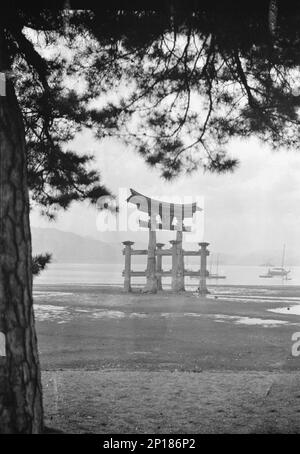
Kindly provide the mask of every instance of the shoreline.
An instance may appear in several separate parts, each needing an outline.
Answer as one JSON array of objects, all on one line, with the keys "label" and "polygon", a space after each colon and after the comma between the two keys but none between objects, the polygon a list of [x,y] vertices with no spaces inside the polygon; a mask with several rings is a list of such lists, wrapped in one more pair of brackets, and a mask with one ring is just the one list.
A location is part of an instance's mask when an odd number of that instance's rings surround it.
[{"label": "shoreline", "polygon": [[223,369],[234,370],[238,369],[271,370],[296,370],[299,366],[299,360],[291,356],[292,334],[300,330],[300,316],[289,313],[277,313],[278,308],[295,306],[300,303],[300,292],[288,289],[262,289],[252,288],[248,291],[239,293],[244,287],[237,288],[237,293],[217,295],[211,294],[206,298],[191,292],[174,293],[165,291],[156,294],[124,293],[122,289],[116,287],[82,286],[65,286],[40,286],[40,293],[36,293],[34,300],[42,365],[47,368],[66,367],[106,367],[119,365],[126,370],[126,367],[158,369],[164,366],[168,369],[178,368],[192,370],[195,365],[202,369]]},{"label": "shoreline", "polygon": [[[291,351],[293,332],[300,332],[300,315],[272,313],[268,309],[295,304],[295,298],[300,300],[300,290],[248,287],[240,286],[234,289],[224,289],[225,294],[233,295],[234,299],[195,296],[192,291],[176,294],[167,291],[154,294],[126,293],[118,286],[35,285],[35,312],[42,373],[47,425],[71,433],[300,433],[300,357],[293,357]],[[255,299],[243,300],[245,294]]]},{"label": "shoreline", "polygon": [[[77,289],[86,287],[89,288],[102,289],[123,290],[123,283],[118,284],[102,283],[79,283],[68,282],[64,283],[33,283],[33,291],[41,289],[52,288],[69,288],[71,287]],[[299,291],[300,296],[300,285],[296,284],[273,285],[237,284],[208,284],[207,287],[213,289],[229,288],[240,289],[244,288],[248,289],[267,290],[274,290]],[[141,291],[145,284],[134,284],[132,287],[132,293],[136,293]],[[176,294],[179,292],[174,293],[171,291],[171,287],[167,286],[161,291],[158,291],[157,294],[169,293]],[[181,292],[178,294],[190,293],[194,293],[193,290],[188,290]],[[186,284],[185,287],[197,287],[197,284]]]}]

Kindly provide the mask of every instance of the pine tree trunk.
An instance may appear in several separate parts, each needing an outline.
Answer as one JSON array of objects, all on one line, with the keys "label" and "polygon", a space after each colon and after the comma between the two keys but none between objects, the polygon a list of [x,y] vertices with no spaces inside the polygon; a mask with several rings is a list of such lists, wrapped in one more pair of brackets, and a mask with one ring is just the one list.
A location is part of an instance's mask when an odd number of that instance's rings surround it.
[{"label": "pine tree trunk", "polygon": [[[13,87],[11,82],[6,81],[6,96],[0,96],[0,325],[1,339],[5,341],[6,356],[0,356],[0,433],[41,433],[43,417],[41,383],[32,299],[31,248],[31,241],[29,221],[29,202],[26,175],[26,159],[23,121]],[[0,29],[0,71],[4,72],[8,67],[6,55],[6,48],[3,30]]]}]

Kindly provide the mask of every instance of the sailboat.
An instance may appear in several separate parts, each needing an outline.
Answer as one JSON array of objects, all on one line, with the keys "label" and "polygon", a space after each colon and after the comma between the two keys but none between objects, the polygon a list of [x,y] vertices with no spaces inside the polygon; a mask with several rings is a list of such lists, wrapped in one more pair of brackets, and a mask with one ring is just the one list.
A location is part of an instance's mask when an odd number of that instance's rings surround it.
[{"label": "sailboat", "polygon": [[209,279],[226,279],[226,276],[224,275],[219,275],[218,271],[219,265],[219,254],[217,254],[216,269],[216,273],[212,273],[212,261],[211,259],[210,270],[207,277]]},{"label": "sailboat", "polygon": [[288,279],[288,275],[291,271],[284,268],[285,253],[286,247],[284,244],[283,249],[282,258],[282,262],[281,267],[275,267],[269,268],[266,274],[258,276],[261,278],[266,278],[281,277],[286,279],[287,280]]}]

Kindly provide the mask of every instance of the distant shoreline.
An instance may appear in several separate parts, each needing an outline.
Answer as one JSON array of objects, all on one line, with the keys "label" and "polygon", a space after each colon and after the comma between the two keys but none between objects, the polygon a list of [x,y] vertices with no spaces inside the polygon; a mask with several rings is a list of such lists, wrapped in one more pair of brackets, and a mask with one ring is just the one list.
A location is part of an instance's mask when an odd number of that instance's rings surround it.
[{"label": "distant shoreline", "polygon": [[[33,283],[33,290],[43,289],[50,288],[74,288],[74,290],[82,288],[109,289],[122,290],[123,294],[123,284],[95,283],[74,283],[70,282],[68,283],[61,283],[57,284],[53,283]],[[224,288],[231,289],[229,288],[241,289],[245,288],[250,289],[254,289],[263,290],[261,289],[282,291],[287,290],[300,290],[300,284],[287,284],[282,286],[278,285],[258,285],[226,284],[221,284],[223,285],[217,284],[208,284],[207,288],[218,289]],[[172,292],[170,286],[165,286],[164,290],[157,292],[157,294],[162,294],[166,293],[175,295],[176,293]],[[139,291],[144,287],[144,283],[138,284],[135,283],[132,287],[133,293],[136,293],[135,290]],[[197,290],[191,290],[197,285],[187,284],[186,283],[186,287],[190,288],[190,291],[181,292],[181,294],[189,293],[193,293]]]},{"label": "distant shoreline", "polygon": [[[124,269],[124,264],[108,264],[54,263],[48,266],[40,275],[34,278],[34,284],[59,285],[69,284],[76,285],[96,285],[123,286],[123,280],[122,273]],[[217,287],[245,286],[274,287],[278,288],[283,287],[300,287],[300,267],[291,268],[290,279],[285,281],[280,277],[274,277],[270,279],[259,278],[262,273],[262,268],[258,266],[252,266],[220,265],[218,273],[227,277],[220,280],[208,279],[206,284],[210,287],[219,286]],[[197,289],[199,284],[197,278],[185,277],[185,284],[187,289]],[[145,277],[134,277],[132,280],[133,287],[139,288],[144,285]],[[138,263],[132,260],[132,270],[141,271],[145,271],[145,264]],[[171,277],[163,277],[162,281],[164,288],[170,289],[171,281]],[[195,271],[199,271],[200,263],[192,264],[190,263],[187,267]],[[171,270],[171,264],[164,260],[163,265],[163,270]]]}]

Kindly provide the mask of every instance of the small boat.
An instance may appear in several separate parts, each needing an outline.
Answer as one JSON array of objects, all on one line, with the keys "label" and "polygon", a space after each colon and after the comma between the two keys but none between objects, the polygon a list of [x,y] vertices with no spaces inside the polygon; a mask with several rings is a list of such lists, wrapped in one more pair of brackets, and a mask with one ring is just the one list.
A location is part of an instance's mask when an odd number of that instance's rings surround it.
[{"label": "small boat", "polygon": [[226,279],[226,276],[225,275],[213,274],[208,274],[207,278],[210,279]]},{"label": "small boat", "polygon": [[276,276],[287,277],[287,276],[290,272],[290,270],[287,270],[282,267],[275,267],[268,270],[268,274],[270,274],[272,276]]},{"label": "small boat", "polygon": [[210,270],[207,277],[209,279],[226,279],[226,277],[225,275],[221,275],[218,273],[219,263],[219,254],[217,255],[216,268],[216,273],[212,273],[212,262],[211,260]]},{"label": "small boat", "polygon": [[282,266],[280,267],[273,267],[268,269],[267,273],[259,276],[261,278],[266,278],[281,277],[287,279],[285,280],[290,280],[290,278],[288,278],[288,275],[291,271],[284,268],[285,248],[285,244],[283,248],[282,261]]},{"label": "small boat", "polygon": [[[219,255],[217,256],[216,269],[216,273],[212,273],[212,261],[211,259],[210,266],[210,271],[206,270],[206,278],[209,279],[215,279],[213,280],[222,279],[226,279],[226,277],[227,276],[218,274],[219,260]],[[190,276],[191,279],[199,279],[199,276]],[[194,271],[191,269],[187,268],[186,271]]]},{"label": "small boat", "polygon": [[263,275],[259,275],[259,278],[273,278],[273,275],[268,272],[269,273],[267,273]]}]

